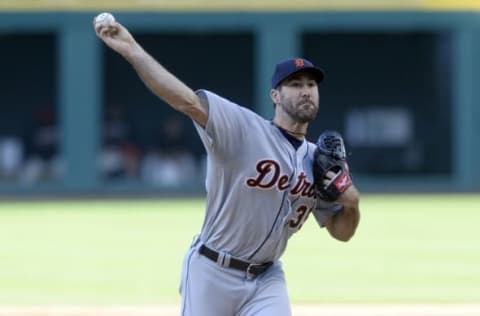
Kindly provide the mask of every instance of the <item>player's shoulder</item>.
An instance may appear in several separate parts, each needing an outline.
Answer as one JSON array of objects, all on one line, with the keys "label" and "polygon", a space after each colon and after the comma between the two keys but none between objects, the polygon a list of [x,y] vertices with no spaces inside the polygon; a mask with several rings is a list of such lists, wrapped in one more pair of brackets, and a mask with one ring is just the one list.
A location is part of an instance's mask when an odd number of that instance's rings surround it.
[{"label": "player's shoulder", "polygon": [[232,114],[239,115],[247,116],[251,119],[260,119],[265,120],[262,117],[250,109],[233,101],[206,89],[201,89],[194,91],[201,100],[201,103],[209,107],[209,109],[213,108],[213,111],[228,112],[232,112]]},{"label": "player's shoulder", "polygon": [[212,92],[205,89],[199,89],[195,91],[195,93],[202,102],[202,104],[206,104],[209,105],[210,101],[210,99],[217,99],[221,98],[220,96]]},{"label": "player's shoulder", "polygon": [[316,144],[308,140],[306,142],[308,147],[308,151],[312,153],[312,155],[315,150],[317,146]]},{"label": "player's shoulder", "polygon": [[209,106],[222,105],[222,106],[226,105],[235,106],[239,107],[239,105],[230,100],[211,91],[204,89],[200,89],[195,91],[196,95],[202,100],[202,103],[206,103]]}]

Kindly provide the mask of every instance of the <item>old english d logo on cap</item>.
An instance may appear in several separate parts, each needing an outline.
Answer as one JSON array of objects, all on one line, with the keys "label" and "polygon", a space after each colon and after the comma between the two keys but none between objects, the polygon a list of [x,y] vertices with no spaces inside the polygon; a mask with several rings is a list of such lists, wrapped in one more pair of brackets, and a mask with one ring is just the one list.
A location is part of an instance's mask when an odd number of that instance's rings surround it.
[{"label": "old english d logo on cap", "polygon": [[272,77],[272,88],[274,89],[278,87],[281,83],[284,80],[290,76],[298,72],[304,71],[313,74],[318,84],[323,80],[325,76],[324,71],[320,68],[316,67],[313,63],[303,58],[291,58],[281,62],[276,65],[274,73]]},{"label": "old english d logo on cap", "polygon": [[295,60],[295,64],[296,68],[303,68],[305,65],[305,63],[303,59],[299,58],[298,58],[296,59]]}]

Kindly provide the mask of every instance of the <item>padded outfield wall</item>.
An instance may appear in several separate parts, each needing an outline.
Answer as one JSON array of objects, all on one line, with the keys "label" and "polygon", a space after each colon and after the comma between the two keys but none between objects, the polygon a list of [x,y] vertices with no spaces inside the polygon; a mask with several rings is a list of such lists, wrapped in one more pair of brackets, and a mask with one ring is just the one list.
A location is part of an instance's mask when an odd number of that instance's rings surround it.
[{"label": "padded outfield wall", "polygon": [[187,1],[176,7],[170,7],[168,2],[124,1],[113,7],[105,0],[102,5],[80,0],[73,6],[62,1],[3,1],[0,5],[1,86],[0,103],[4,116],[0,125],[0,137],[16,136],[24,141],[23,160],[35,149],[35,138],[31,133],[38,119],[45,121],[45,107],[52,111],[57,125],[58,155],[62,161],[58,178],[28,182],[26,172],[2,177],[0,192],[8,194],[59,193],[108,193],[129,192],[140,193],[203,192],[201,171],[195,172],[196,180],[179,186],[153,184],[138,177],[105,178],[99,171],[98,158],[104,144],[102,138],[108,105],[121,103],[140,149],[156,148],[163,119],[173,117],[181,121],[189,134],[183,140],[196,159],[201,160],[203,151],[188,119],[179,118],[146,90],[126,63],[100,43],[92,30],[91,21],[96,13],[107,9],[129,28],[150,52],[183,80],[194,88],[208,88],[257,111],[268,119],[272,116],[272,109],[268,94],[271,71],[277,60],[292,56],[305,56],[326,69],[328,79],[321,88],[322,106],[319,118],[311,126],[308,137],[312,140],[325,128],[336,128],[345,135],[351,154],[350,160],[356,181],[363,191],[479,191],[480,173],[476,163],[480,158],[479,95],[478,82],[480,70],[480,12],[473,1],[458,2],[454,8],[448,1],[406,1],[402,6],[384,1],[356,2],[342,1],[317,3],[309,0],[293,8],[279,4],[275,7],[267,1],[257,9],[249,2],[224,2],[215,7],[205,7],[201,2]]}]

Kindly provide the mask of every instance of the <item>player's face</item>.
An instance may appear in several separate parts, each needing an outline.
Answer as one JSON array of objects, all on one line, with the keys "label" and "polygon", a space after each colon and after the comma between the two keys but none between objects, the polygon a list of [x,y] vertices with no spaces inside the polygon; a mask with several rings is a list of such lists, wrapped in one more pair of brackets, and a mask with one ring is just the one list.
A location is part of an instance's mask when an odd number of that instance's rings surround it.
[{"label": "player's face", "polygon": [[311,122],[316,117],[319,106],[319,95],[317,83],[313,75],[306,73],[298,73],[286,79],[279,88],[279,101],[278,105],[294,120],[303,123]]}]

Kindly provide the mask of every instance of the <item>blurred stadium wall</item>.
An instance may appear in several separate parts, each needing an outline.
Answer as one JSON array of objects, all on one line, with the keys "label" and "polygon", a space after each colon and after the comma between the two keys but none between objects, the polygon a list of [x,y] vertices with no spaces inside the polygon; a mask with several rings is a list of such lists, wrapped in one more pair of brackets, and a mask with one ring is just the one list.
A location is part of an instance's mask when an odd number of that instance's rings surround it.
[{"label": "blurred stadium wall", "polygon": [[269,118],[272,114],[269,92],[269,80],[274,64],[281,59],[293,56],[303,56],[322,66],[327,71],[327,80],[321,87],[321,110],[318,118],[310,128],[308,138],[313,141],[323,129],[333,128],[343,133],[350,153],[350,162],[355,180],[364,192],[429,192],[433,191],[476,192],[480,190],[480,171],[476,162],[480,160],[480,123],[480,90],[477,86],[480,70],[480,2],[471,0],[457,1],[426,0],[392,1],[327,1],[299,0],[294,3],[283,1],[181,1],[129,0],[120,1],[60,0],[5,0],[0,3],[0,194],[161,194],[194,194],[203,193],[204,151],[190,121],[167,107],[146,89],[126,62],[103,45],[95,36],[92,27],[92,18],[101,11],[110,11],[133,32],[138,41],[170,70],[193,88],[210,89]]}]

